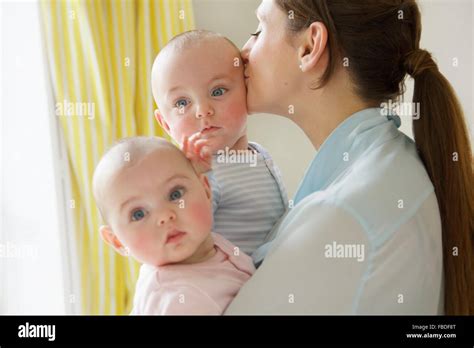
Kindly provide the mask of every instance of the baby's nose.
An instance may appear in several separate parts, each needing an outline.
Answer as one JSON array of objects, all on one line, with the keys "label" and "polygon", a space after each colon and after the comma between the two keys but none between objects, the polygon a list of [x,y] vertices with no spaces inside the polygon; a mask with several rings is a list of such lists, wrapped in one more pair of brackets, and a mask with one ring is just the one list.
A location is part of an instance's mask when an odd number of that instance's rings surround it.
[{"label": "baby's nose", "polygon": [[169,222],[169,221],[173,221],[176,220],[176,216],[174,212],[170,210],[170,211],[167,212],[161,215],[158,220],[158,224],[161,226]]},{"label": "baby's nose", "polygon": [[204,117],[208,117],[214,115],[214,111],[212,107],[210,105],[208,106],[203,106],[199,107],[196,113],[196,118],[199,119],[203,118]]}]

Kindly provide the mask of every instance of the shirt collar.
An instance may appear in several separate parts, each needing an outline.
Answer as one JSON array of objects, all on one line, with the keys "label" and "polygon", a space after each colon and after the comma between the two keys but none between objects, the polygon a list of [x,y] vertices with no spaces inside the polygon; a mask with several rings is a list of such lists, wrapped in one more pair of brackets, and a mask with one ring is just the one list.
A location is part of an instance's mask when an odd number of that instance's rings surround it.
[{"label": "shirt collar", "polygon": [[337,176],[355,160],[354,156],[357,156],[358,151],[380,142],[387,138],[387,133],[372,130],[383,125],[390,127],[391,131],[398,132],[397,128],[401,125],[399,116],[384,116],[382,109],[377,107],[362,110],[351,115],[336,128],[323,143],[311,163],[294,197],[294,204],[296,204],[308,195],[314,192],[325,189],[332,181]]}]

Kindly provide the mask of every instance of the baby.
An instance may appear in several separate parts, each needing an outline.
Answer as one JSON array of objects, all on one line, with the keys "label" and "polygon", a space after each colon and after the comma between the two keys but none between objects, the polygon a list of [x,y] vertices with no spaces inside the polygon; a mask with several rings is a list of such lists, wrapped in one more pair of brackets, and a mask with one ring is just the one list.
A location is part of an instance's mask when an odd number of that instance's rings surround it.
[{"label": "baby", "polygon": [[103,156],[96,168],[93,179],[93,191],[98,206],[106,225],[100,227],[100,234],[105,241],[124,256],[130,255],[142,264],[136,287],[132,314],[222,314],[241,287],[255,271],[251,258],[218,234],[211,232],[212,221],[211,192],[207,177],[198,173],[180,150],[170,143],[157,137],[134,137],[121,140]]},{"label": "baby", "polygon": [[244,69],[239,50],[231,41],[216,33],[200,30],[187,32],[176,36],[162,49],[156,58],[152,70],[152,90],[158,108],[155,112],[155,117],[164,130],[182,147],[188,141],[190,145],[185,154],[196,163],[200,163],[195,157],[201,158],[201,168],[203,172],[212,167],[212,171],[207,174],[211,185],[213,202],[213,231],[222,235],[250,256],[262,244],[272,228],[286,210],[287,197],[278,168],[273,163],[271,158],[262,146],[248,141],[246,133],[247,114]]}]

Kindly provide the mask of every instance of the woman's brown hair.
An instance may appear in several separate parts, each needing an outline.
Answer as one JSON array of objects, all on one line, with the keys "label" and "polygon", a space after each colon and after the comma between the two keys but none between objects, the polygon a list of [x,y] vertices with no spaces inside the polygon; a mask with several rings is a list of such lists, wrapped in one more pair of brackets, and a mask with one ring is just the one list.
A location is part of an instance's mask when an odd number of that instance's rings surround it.
[{"label": "woman's brown hair", "polygon": [[357,94],[365,101],[380,104],[389,100],[397,100],[404,91],[406,74],[413,76],[415,84],[413,102],[420,105],[420,117],[413,120],[413,128],[417,149],[435,189],[439,207],[442,225],[444,276],[445,314],[454,315],[474,314],[474,212],[473,159],[462,109],[451,85],[438,69],[429,52],[420,49],[421,19],[418,4],[413,0],[275,0],[278,7],[288,14],[288,34],[300,32],[314,22],[322,22],[328,30],[329,65],[319,82],[319,88],[328,81],[339,63],[347,62],[348,70]]}]

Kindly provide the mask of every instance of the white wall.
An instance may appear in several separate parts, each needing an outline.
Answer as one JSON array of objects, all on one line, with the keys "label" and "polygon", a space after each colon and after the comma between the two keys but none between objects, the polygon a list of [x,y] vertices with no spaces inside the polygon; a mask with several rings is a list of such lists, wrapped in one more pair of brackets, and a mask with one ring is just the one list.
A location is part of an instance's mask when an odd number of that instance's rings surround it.
[{"label": "white wall", "polygon": [[[474,75],[473,68],[474,54],[473,47],[474,29],[473,22],[474,12],[472,0],[421,0],[420,4],[423,26],[421,46],[432,52],[439,65],[439,68],[453,85],[459,96],[469,123],[472,140],[474,132],[474,125],[473,114],[474,108],[473,87]],[[249,120],[249,138],[262,144],[268,149],[281,169],[291,198],[303,175],[306,167],[315,154],[314,149],[303,133],[291,122],[286,119],[269,115],[252,115]],[[249,34],[256,29],[257,21],[254,12],[261,0],[194,0],[194,4],[197,28],[217,31],[227,36],[240,47],[247,41]],[[412,137],[411,123],[406,120],[402,123],[402,131]],[[413,90],[411,81],[409,81],[405,101],[411,101]],[[454,57],[458,58],[459,66],[454,68],[452,62]]]},{"label": "white wall", "polygon": [[67,231],[60,227],[61,217],[59,213],[62,206],[59,202],[55,174],[55,159],[58,149],[53,146],[57,135],[52,127],[50,117],[54,117],[48,106],[49,97],[47,92],[50,88],[47,84],[45,66],[42,56],[38,4],[33,2],[2,2],[0,18],[1,34],[1,101],[1,153],[0,164],[1,168],[0,253],[0,314],[65,314],[65,289],[62,272],[64,264],[61,252],[67,252],[60,242]]}]

